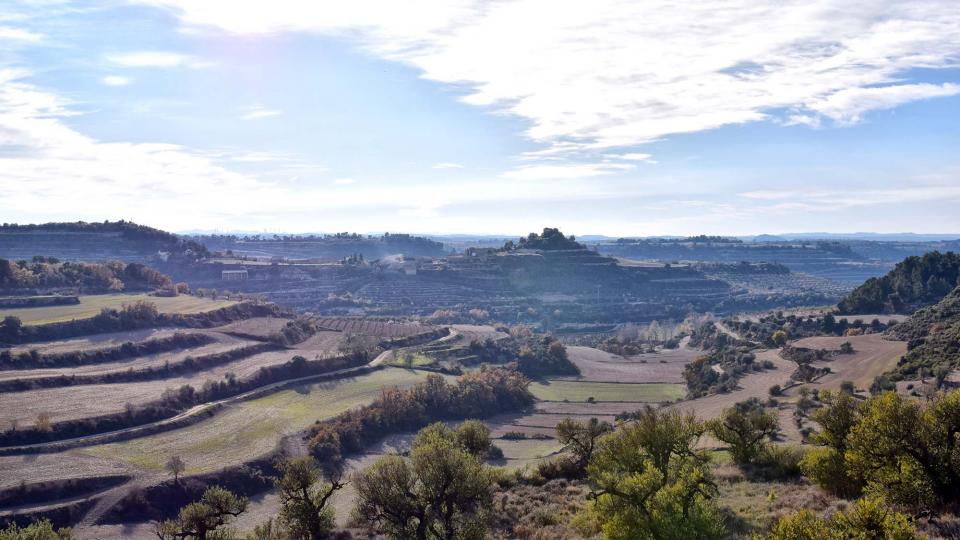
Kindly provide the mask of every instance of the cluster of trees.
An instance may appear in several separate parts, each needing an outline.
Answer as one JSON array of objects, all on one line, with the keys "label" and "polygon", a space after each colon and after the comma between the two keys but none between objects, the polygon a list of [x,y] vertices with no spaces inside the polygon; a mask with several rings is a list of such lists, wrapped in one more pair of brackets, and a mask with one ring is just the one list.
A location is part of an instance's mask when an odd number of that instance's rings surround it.
[{"label": "cluster of trees", "polygon": [[708,349],[704,355],[685,366],[684,375],[689,394],[694,398],[713,393],[732,391],[741,377],[750,372],[774,368],[773,362],[767,360],[757,363],[753,344],[741,341],[719,331],[714,323],[707,323],[694,331],[690,342]]},{"label": "cluster of trees", "polygon": [[814,336],[829,335],[841,336],[883,332],[888,329],[889,325],[882,323],[877,318],[866,324],[861,318],[851,321],[846,318],[837,319],[834,314],[800,316],[795,314],[785,315],[782,311],[760,317],[757,321],[726,319],[722,322],[733,331],[747,339],[760,343],[769,348],[778,347],[784,345],[775,338],[782,331],[784,338],[797,339]]},{"label": "cluster of trees", "polygon": [[529,380],[513,369],[484,367],[480,371],[468,373],[460,377],[455,384],[448,384],[441,375],[429,375],[426,380],[405,390],[394,388],[385,389],[373,403],[341,414],[331,419],[315,424],[309,431],[311,453],[323,463],[337,463],[347,454],[357,452],[388,434],[418,429],[433,421],[469,418],[483,418],[507,411],[517,411],[530,405],[534,399],[528,390]]},{"label": "cluster of trees", "polygon": [[0,350],[0,369],[16,369],[70,367],[120,361],[163,352],[199,347],[214,342],[213,338],[203,334],[178,332],[171,336],[136,342],[129,342],[113,347],[42,354],[34,348],[15,355],[8,349]]},{"label": "cluster of trees", "polygon": [[126,290],[172,289],[173,285],[171,278],[154,269],[139,263],[125,263],[118,261],[103,263],[77,262],[61,262],[54,258],[37,256],[31,261],[11,261],[0,258],[0,290],[74,288],[86,293],[97,293]]},{"label": "cluster of trees", "polygon": [[909,319],[895,326],[890,333],[898,339],[908,340],[908,351],[900,360],[897,367],[891,375],[894,379],[901,379],[915,377],[921,373],[928,374],[939,372],[947,372],[960,367],[960,286],[936,304],[922,309],[913,314]]},{"label": "cluster of trees", "polygon": [[911,256],[896,265],[894,269],[884,276],[870,279],[853,291],[837,305],[841,314],[873,313],[887,312],[894,313],[908,313],[921,306],[936,303],[960,284],[960,254],[952,252],[941,253],[936,250],[921,256]]},{"label": "cluster of trees", "polygon": [[583,245],[576,241],[575,236],[566,237],[558,228],[544,228],[541,234],[531,232],[528,236],[522,237],[515,243],[511,241],[506,242],[502,249],[505,251],[511,251],[515,249],[560,250],[573,250],[586,249]]},{"label": "cluster of trees", "polygon": [[863,493],[880,497],[889,502],[917,509],[940,507],[960,502],[960,437],[960,390],[938,394],[926,403],[906,398],[894,392],[886,392],[861,402],[844,392],[822,396],[825,406],[813,412],[812,417],[822,428],[811,439],[820,446],[807,454],[801,464],[804,473],[823,488],[840,496],[851,497]]},{"label": "cluster of trees", "polygon": [[480,361],[498,364],[516,363],[517,369],[525,375],[532,377],[548,375],[577,375],[580,371],[569,358],[566,348],[563,343],[548,335],[528,335],[496,340],[491,339],[471,341],[467,348],[468,353]]}]

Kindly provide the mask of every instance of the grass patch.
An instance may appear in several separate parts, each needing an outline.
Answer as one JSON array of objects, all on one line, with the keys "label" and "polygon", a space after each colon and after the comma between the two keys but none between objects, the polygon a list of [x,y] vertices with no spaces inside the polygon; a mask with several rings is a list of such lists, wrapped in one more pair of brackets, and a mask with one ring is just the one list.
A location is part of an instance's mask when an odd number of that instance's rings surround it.
[{"label": "grass patch", "polygon": [[394,359],[388,364],[399,367],[422,367],[431,365],[435,363],[435,360],[421,353],[413,353],[411,362],[408,364],[406,360],[404,351],[399,351],[394,355]]},{"label": "grass patch", "polygon": [[506,466],[513,468],[519,468],[529,464],[534,464],[539,461],[550,456],[562,449],[562,445],[555,439],[531,439],[509,440],[498,439],[493,443],[503,451],[504,457],[507,461]]},{"label": "grass patch", "polygon": [[105,308],[120,310],[124,304],[131,304],[137,301],[144,300],[155,304],[161,313],[169,313],[191,314],[205,312],[229,306],[238,303],[231,300],[214,300],[186,295],[174,297],[157,297],[144,294],[108,294],[80,296],[80,304],[24,308],[0,309],[0,319],[7,316],[16,316],[26,325],[38,325],[90,318],[98,314]]},{"label": "grass patch", "polygon": [[684,385],[667,383],[618,383],[582,381],[553,380],[544,382],[536,382],[530,385],[531,392],[540,400],[549,401],[558,401],[585,402],[592,398],[597,401],[650,402],[672,401],[683,397],[686,392]]},{"label": "grass patch", "polygon": [[315,421],[329,418],[345,411],[371,402],[384,386],[410,386],[426,377],[424,372],[388,368],[361,376],[301,386],[237,404],[211,418],[181,429],[123,442],[99,445],[77,450],[76,453],[121,460],[143,469],[160,472],[169,457],[180,456],[187,464],[186,474],[199,474],[248,461],[272,451],[282,436],[304,429]]}]

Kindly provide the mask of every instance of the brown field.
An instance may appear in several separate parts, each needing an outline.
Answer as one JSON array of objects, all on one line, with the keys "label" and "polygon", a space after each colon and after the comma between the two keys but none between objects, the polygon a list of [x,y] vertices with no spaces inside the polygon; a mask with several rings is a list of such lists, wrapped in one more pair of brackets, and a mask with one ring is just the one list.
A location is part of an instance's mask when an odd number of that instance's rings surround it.
[{"label": "brown field", "polygon": [[227,364],[181,377],[152,381],[110,384],[89,385],[33,390],[25,392],[0,394],[0,425],[5,426],[14,419],[22,426],[32,425],[38,414],[42,412],[49,413],[53,422],[78,419],[123,411],[127,403],[137,406],[158,399],[167,388],[175,389],[186,384],[199,388],[207,380],[222,380],[227,373],[233,372],[239,380],[250,376],[263,366],[285,363],[297,353],[287,350],[262,353]]},{"label": "brown field", "polygon": [[16,316],[26,325],[35,325],[89,318],[99,314],[103,308],[120,309],[124,305],[143,300],[155,304],[161,313],[178,313],[185,314],[200,313],[225,307],[238,303],[230,300],[214,300],[185,295],[174,297],[158,297],[145,294],[109,294],[99,295],[80,296],[80,304],[29,308],[0,309],[0,319],[7,316]]},{"label": "brown field", "polygon": [[172,364],[181,362],[186,358],[219,353],[257,343],[253,341],[208,331],[192,331],[188,333],[201,333],[214,337],[217,341],[210,344],[190,349],[160,353],[124,360],[75,367],[10,370],[0,370],[0,380],[13,379],[24,379],[54,376],[95,375],[131,369],[139,370],[151,367],[160,367],[168,362]]},{"label": "brown field", "polygon": [[319,317],[314,319],[317,324],[325,328],[351,334],[368,335],[387,338],[404,337],[429,331],[433,327],[414,322],[398,322],[345,317]]},{"label": "brown field", "polygon": [[815,367],[828,367],[833,371],[809,385],[815,388],[838,388],[843,381],[853,381],[858,390],[868,388],[876,376],[895,368],[899,359],[906,351],[906,342],[885,340],[881,334],[870,334],[868,335],[839,337],[833,336],[815,337],[802,339],[793,343],[794,346],[820,349],[837,350],[842,343],[849,341],[854,347],[854,354],[839,354],[824,362],[814,362]]},{"label": "brown field", "polygon": [[563,377],[591,381],[649,383],[684,383],[683,372],[685,365],[696,359],[703,352],[688,348],[681,348],[649,354],[638,355],[627,358],[602,351],[594,348],[568,345],[567,350],[571,360],[581,371],[580,377]]},{"label": "brown field", "polygon": [[280,331],[291,320],[275,317],[256,317],[235,322],[216,328],[220,331],[230,333],[236,333],[265,339]]},{"label": "brown field", "polygon": [[770,386],[777,384],[784,385],[797,365],[780,357],[777,350],[764,350],[757,353],[757,361],[771,360],[774,364],[775,369],[751,373],[740,379],[738,388],[734,391],[729,393],[711,395],[678,403],[670,406],[676,409],[693,412],[700,418],[704,420],[718,417],[723,410],[752,397],[763,399],[767,396]]},{"label": "brown field", "polygon": [[83,478],[130,473],[129,467],[117,461],[95,457],[56,453],[58,454],[33,454],[14,456],[0,456],[0,490],[7,489],[17,486],[22,482],[29,483],[41,482],[62,479]]},{"label": "brown field", "polygon": [[490,339],[497,340],[509,337],[506,333],[498,331],[493,326],[483,325],[477,325],[455,324],[450,327],[458,334],[462,336],[468,342],[474,340],[483,340]]},{"label": "brown field", "polygon": [[115,347],[126,342],[135,342],[172,336],[175,332],[194,331],[182,329],[168,328],[153,328],[118,332],[95,334],[80,337],[61,340],[27,344],[10,348],[13,354],[35,350],[42,354],[49,354],[102,349]]}]

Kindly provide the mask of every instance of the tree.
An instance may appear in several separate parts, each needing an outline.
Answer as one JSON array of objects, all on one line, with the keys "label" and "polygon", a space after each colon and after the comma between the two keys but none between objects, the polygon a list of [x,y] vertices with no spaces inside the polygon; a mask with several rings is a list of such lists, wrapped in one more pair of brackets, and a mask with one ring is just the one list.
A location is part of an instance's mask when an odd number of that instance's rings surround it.
[{"label": "tree", "polygon": [[465,448],[470,454],[480,459],[485,459],[492,447],[492,442],[489,428],[482,422],[478,420],[468,420],[460,424],[456,429],[456,438],[459,444]]},{"label": "tree", "polygon": [[887,507],[880,498],[868,497],[859,500],[846,510],[836,513],[827,520],[819,518],[811,511],[805,509],[783,517],[773,526],[768,540],[840,540],[855,539],[896,540],[918,540],[922,538],[906,516]]},{"label": "tree", "polygon": [[573,462],[578,472],[583,473],[590,462],[596,448],[599,437],[612,430],[612,426],[606,422],[601,422],[592,417],[588,422],[581,422],[566,417],[556,425],[557,440],[564,445],[564,450],[570,452],[573,457]]},{"label": "tree", "polygon": [[613,540],[642,539],[670,540],[720,538],[724,532],[721,516],[711,500],[718,493],[711,477],[707,454],[695,448],[705,428],[693,415],[672,411],[649,409],[640,412],[637,419],[624,424],[616,431],[601,438],[587,470],[589,481],[594,490],[592,494],[593,502],[588,511],[601,523],[605,537]]},{"label": "tree", "polygon": [[248,500],[220,487],[209,487],[198,502],[191,503],[181,509],[176,519],[156,523],[156,535],[162,540],[182,540],[191,539],[196,540],[219,539],[224,537],[221,528],[246,510]]},{"label": "tree", "polygon": [[776,346],[781,347],[785,345],[787,341],[788,337],[786,332],[782,330],[777,330],[771,335],[771,340]]},{"label": "tree", "polygon": [[0,529],[0,540],[71,540],[73,537],[71,528],[66,528],[54,529],[52,524],[48,519],[34,522],[25,527],[20,527],[14,520],[6,529]]},{"label": "tree", "polygon": [[322,472],[317,462],[311,457],[301,457],[282,462],[280,468],[281,477],[275,482],[281,502],[280,520],[294,538],[308,538],[315,540],[326,538],[334,526],[334,512],[329,503],[333,495],[345,486],[337,476],[328,483],[321,482]]},{"label": "tree", "polygon": [[848,340],[840,345],[840,353],[845,354],[853,354],[855,351],[853,346]]},{"label": "tree", "polygon": [[925,405],[905,398],[894,392],[888,392],[872,398],[863,404],[860,417],[847,436],[848,449],[845,455],[846,461],[851,470],[865,479],[868,492],[881,495],[891,502],[906,505],[948,503],[960,500],[960,439],[960,390],[938,395]]},{"label": "tree", "polygon": [[50,413],[44,411],[39,413],[36,418],[34,423],[37,430],[41,432],[48,433],[52,431],[52,426]]},{"label": "tree", "polygon": [[777,434],[779,430],[779,426],[776,414],[765,410],[757,398],[738,403],[734,407],[725,410],[719,418],[712,420],[708,423],[708,428],[714,437],[730,446],[730,451],[734,461],[740,466],[754,463],[766,447],[767,440]]},{"label": "tree", "polygon": [[414,538],[418,540],[464,538],[482,538],[489,518],[488,510],[492,496],[492,478],[478,459],[457,442],[456,433],[441,424],[435,424],[420,432],[413,443],[409,459],[394,455],[383,457],[366,470],[354,477],[358,500],[354,513],[359,520],[366,523],[378,533],[397,539]]},{"label": "tree", "polygon": [[811,418],[820,425],[821,429],[810,437],[812,443],[820,446],[809,451],[799,463],[804,474],[827,491],[842,497],[856,497],[862,492],[863,480],[848,469],[845,459],[847,448],[847,437],[859,418],[859,404],[851,393],[841,391],[836,393],[825,390],[820,392],[820,399],[824,406],[812,413]]},{"label": "tree", "polygon": [[186,464],[183,459],[178,456],[173,456],[165,463],[165,470],[174,476],[174,483],[178,483],[180,474],[186,470]]}]

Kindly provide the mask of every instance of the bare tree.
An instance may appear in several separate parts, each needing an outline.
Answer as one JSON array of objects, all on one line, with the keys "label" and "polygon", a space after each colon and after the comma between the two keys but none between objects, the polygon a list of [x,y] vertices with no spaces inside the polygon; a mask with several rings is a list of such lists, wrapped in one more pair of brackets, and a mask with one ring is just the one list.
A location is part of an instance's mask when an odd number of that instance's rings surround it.
[{"label": "bare tree", "polygon": [[183,473],[186,469],[186,464],[183,459],[178,456],[173,456],[165,463],[165,469],[174,476],[175,483],[178,483],[179,479],[179,475]]}]

